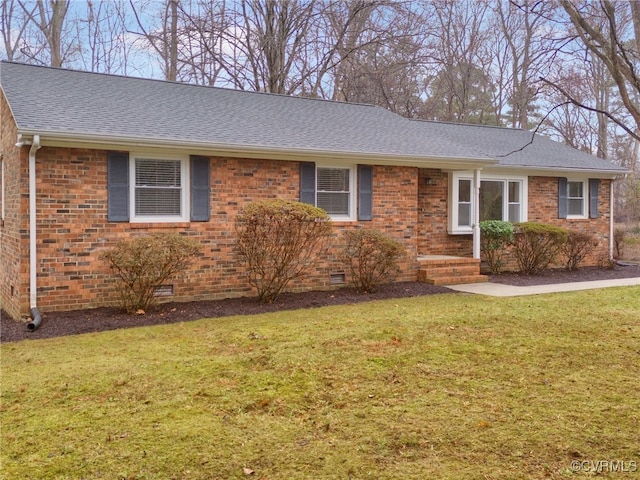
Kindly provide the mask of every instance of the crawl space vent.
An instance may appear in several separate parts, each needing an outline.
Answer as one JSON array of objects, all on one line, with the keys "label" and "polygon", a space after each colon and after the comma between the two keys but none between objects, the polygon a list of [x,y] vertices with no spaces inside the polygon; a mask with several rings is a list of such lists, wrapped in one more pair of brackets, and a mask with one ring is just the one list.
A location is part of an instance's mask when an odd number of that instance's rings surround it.
[{"label": "crawl space vent", "polygon": [[345,284],[346,282],[346,276],[344,272],[332,272],[334,273],[330,273],[330,284],[335,285],[341,284]]},{"label": "crawl space vent", "polygon": [[163,296],[171,296],[174,294],[174,290],[173,285],[163,285],[156,287],[154,291],[154,296],[158,297]]}]

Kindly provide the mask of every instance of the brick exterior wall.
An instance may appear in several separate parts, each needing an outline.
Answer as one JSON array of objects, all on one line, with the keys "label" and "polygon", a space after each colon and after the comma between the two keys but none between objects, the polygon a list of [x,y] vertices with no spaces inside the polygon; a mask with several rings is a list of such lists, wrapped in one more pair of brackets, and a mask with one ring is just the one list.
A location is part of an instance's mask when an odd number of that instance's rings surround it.
[{"label": "brick exterior wall", "polygon": [[[420,169],[418,178],[419,190],[418,196],[419,228],[418,251],[424,255],[449,255],[467,257],[472,256],[472,235],[448,235],[448,174],[440,170]],[[558,177],[529,176],[528,181],[528,220],[532,222],[545,223],[594,235],[598,242],[598,247],[583,261],[582,266],[596,266],[609,257],[610,193],[612,180],[601,180],[599,187],[599,219],[558,219]],[[509,254],[504,257],[505,270],[515,270],[517,266]],[[561,259],[553,266],[562,266]]]},{"label": "brick exterior wall", "polygon": [[418,201],[419,219],[419,230],[418,248],[421,255],[447,255],[465,257],[471,257],[473,252],[472,235],[449,235],[448,230],[448,205],[449,200],[448,191],[448,173],[440,170],[428,169],[420,169],[418,181],[419,185]]},{"label": "brick exterior wall", "polygon": [[[179,232],[195,238],[202,246],[202,254],[189,272],[174,281],[174,294],[166,300],[184,301],[255,295],[235,254],[233,224],[237,213],[251,201],[270,198],[299,199],[299,162],[211,157],[211,217],[208,222],[162,223],[115,223],[107,221],[107,150],[44,147],[37,152],[37,235],[38,306],[42,312],[91,308],[116,304],[113,278],[100,258],[101,253],[121,239],[154,232]],[[337,254],[342,245],[341,231],[356,228],[374,228],[385,232],[405,245],[408,251],[398,281],[414,281],[417,277],[417,255],[449,255],[470,257],[472,253],[472,235],[449,235],[447,231],[448,201],[448,174],[440,170],[409,167],[373,166],[373,221],[336,222],[332,248],[312,272],[291,284],[289,290],[331,289],[330,273],[344,272],[349,283],[349,275]],[[0,298],[2,309],[15,318],[29,313],[29,263],[28,146],[16,147],[17,130],[3,97],[0,103],[3,162],[5,166],[5,205],[6,217],[0,227]],[[585,263],[593,266],[608,253],[610,180],[601,180],[599,192],[599,218],[594,220],[561,220],[557,218],[557,177],[529,177],[529,220],[553,224],[594,234],[600,241],[598,249]]]},{"label": "brick exterior wall", "polygon": [[[545,223],[588,234],[593,235],[599,243],[591,255],[586,258],[582,265],[589,266],[596,266],[604,259],[609,259],[609,244],[611,209],[610,199],[612,180],[600,180],[598,192],[598,209],[599,217],[595,219],[558,219],[558,177],[529,177],[529,193],[528,197],[529,221],[534,222]],[[556,266],[562,266],[559,261]]]},{"label": "brick exterior wall", "polygon": [[[172,301],[184,301],[255,295],[235,254],[233,224],[237,213],[251,201],[270,198],[299,199],[299,162],[211,157],[211,217],[209,222],[161,223],[115,223],[107,221],[107,151],[43,147],[37,153],[38,306],[41,312],[90,308],[116,304],[113,278],[100,258],[101,253],[121,239],[154,232],[178,232],[191,236],[202,245],[202,253],[189,271],[174,282],[174,295],[166,298]],[[345,229],[364,227],[382,230],[405,244],[408,251],[399,280],[415,280],[417,269],[417,211],[415,201],[417,194],[416,168],[375,166],[373,176],[373,220],[365,222],[336,222],[332,248],[315,270],[291,284],[290,291],[331,288],[330,272],[345,272],[345,266],[336,258],[342,242],[340,232]],[[21,232],[21,247],[5,258],[15,273],[3,275],[3,308],[14,317],[28,314],[29,267],[28,260],[28,187],[26,165],[29,147],[25,146],[19,154],[23,157],[22,180],[23,211],[13,230]],[[13,301],[5,301],[10,282],[16,285]]]},{"label": "brick exterior wall", "polygon": [[0,220],[0,307],[12,317],[17,318],[21,312],[29,312],[28,243],[28,196],[21,187],[28,184],[28,147],[19,148],[15,146],[17,139],[17,129],[3,94],[0,92],[0,153],[4,170],[4,202],[5,216],[4,220]]}]

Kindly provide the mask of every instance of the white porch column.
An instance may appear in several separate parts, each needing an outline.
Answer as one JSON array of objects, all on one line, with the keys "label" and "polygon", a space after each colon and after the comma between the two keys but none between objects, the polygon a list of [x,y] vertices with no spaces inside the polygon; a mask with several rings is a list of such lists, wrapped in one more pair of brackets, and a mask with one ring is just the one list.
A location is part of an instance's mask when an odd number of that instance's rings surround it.
[{"label": "white porch column", "polygon": [[472,222],[473,228],[473,259],[481,259],[480,236],[480,199],[479,197],[481,181],[481,169],[476,169],[474,172],[474,186],[473,193],[474,197],[473,206],[473,218]]}]

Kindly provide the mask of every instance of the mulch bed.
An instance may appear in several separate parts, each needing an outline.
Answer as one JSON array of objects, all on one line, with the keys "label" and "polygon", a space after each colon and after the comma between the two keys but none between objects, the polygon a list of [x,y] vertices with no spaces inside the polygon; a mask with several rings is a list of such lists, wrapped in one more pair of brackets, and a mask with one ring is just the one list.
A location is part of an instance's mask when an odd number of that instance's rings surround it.
[{"label": "mulch bed", "polygon": [[[454,293],[449,289],[416,282],[400,282],[381,286],[374,294],[359,294],[349,287],[330,291],[318,291],[282,294],[274,304],[259,304],[255,298],[239,298],[211,301],[202,301],[182,303],[166,303],[143,315],[124,314],[114,308],[102,308],[64,312],[43,312],[43,323],[36,331],[27,331],[27,321],[14,321],[4,312],[0,312],[0,342],[9,342],[27,339],[39,339],[133,327],[183,322],[204,318],[212,318],[236,315],[242,315],[365,302],[375,300],[420,296],[442,293]],[[529,276],[514,274],[490,275],[491,282],[521,286],[625,278],[640,277],[640,265],[631,266],[618,266],[610,270],[594,268],[583,268],[575,272],[570,272],[563,270],[552,270],[536,276]]]}]

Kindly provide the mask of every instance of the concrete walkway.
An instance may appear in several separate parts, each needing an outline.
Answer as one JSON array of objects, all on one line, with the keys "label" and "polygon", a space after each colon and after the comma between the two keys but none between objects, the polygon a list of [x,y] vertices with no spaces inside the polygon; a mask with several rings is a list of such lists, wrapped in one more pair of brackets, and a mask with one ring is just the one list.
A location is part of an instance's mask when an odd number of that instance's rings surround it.
[{"label": "concrete walkway", "polygon": [[640,285],[640,278],[629,278],[580,282],[542,285],[528,286],[513,286],[489,282],[483,283],[452,285],[446,287],[456,291],[468,293],[499,297],[523,296],[528,295],[563,292],[613,287],[632,286]]}]

